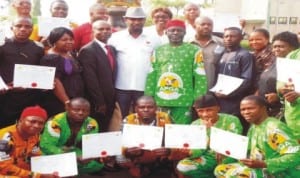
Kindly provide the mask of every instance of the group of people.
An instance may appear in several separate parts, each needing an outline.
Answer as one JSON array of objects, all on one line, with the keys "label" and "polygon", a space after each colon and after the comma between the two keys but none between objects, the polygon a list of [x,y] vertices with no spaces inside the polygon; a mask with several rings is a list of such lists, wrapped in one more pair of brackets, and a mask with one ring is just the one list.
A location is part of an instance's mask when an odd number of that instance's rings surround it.
[{"label": "group of people", "polygon": [[[13,6],[18,14],[12,23],[12,37],[7,38],[4,44],[0,46],[0,75],[9,88],[0,90],[0,128],[0,175],[7,175],[23,177],[59,177],[55,174],[41,174],[30,171],[29,162],[31,156],[43,154],[56,154],[74,151],[77,155],[79,174],[99,172],[105,165],[125,167],[133,177],[142,177],[157,167],[165,165],[179,177],[260,177],[273,176],[296,177],[300,175],[299,164],[300,121],[297,117],[300,113],[299,94],[295,89],[293,81],[282,84],[277,83],[276,57],[299,59],[299,42],[296,34],[287,31],[276,34],[271,41],[269,33],[266,29],[259,28],[246,35],[252,52],[240,46],[246,32],[237,27],[229,27],[224,30],[223,39],[213,34],[213,19],[200,15],[200,8],[196,4],[188,3],[184,6],[185,21],[173,18],[172,12],[167,7],[155,8],[151,14],[154,25],[145,28],[146,14],[141,7],[128,7],[124,19],[128,28],[120,30],[114,29],[108,21],[107,9],[102,4],[95,4],[89,9],[90,21],[82,25],[70,24],[70,28],[60,27],[53,29],[47,37],[39,37],[37,26],[30,15],[31,7],[31,0],[13,0]],[[241,160],[235,160],[215,152],[209,148],[198,150],[162,148],[150,151],[137,148],[123,148],[123,157],[100,159],[81,159],[81,136],[89,133],[107,132],[114,113],[119,109],[123,124],[149,125],[163,127],[167,123],[182,124],[205,125],[208,131],[208,138],[212,126],[238,134],[249,135],[249,158]],[[13,73],[15,64],[26,64],[56,67],[55,76],[52,90],[27,89],[14,86]],[[243,79],[243,83],[229,95],[209,91],[216,84],[220,74]],[[68,18],[68,4],[63,0],[53,0],[50,9],[52,17]],[[121,129],[122,123],[115,128]]]}]

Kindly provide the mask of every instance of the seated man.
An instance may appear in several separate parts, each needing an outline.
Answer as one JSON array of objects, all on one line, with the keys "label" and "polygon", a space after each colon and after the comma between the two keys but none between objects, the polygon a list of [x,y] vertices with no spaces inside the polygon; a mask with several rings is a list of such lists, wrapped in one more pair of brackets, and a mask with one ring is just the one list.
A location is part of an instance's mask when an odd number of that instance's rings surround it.
[{"label": "seated man", "polygon": [[97,122],[93,118],[89,117],[90,110],[90,106],[89,102],[85,99],[81,98],[73,98],[70,102],[66,108],[66,112],[58,114],[52,119],[48,121],[44,130],[41,136],[41,142],[40,142],[43,153],[48,155],[55,154],[70,152],[74,151],[77,155],[78,164],[78,168],[79,174],[91,173],[95,173],[99,172],[103,168],[103,164],[97,160],[91,159],[85,160],[81,158],[82,152],[81,148],[82,146],[82,135],[87,134],[97,133],[99,129]]},{"label": "seated man", "polygon": [[[208,138],[210,134],[210,127],[214,127],[218,128],[235,133],[240,134],[242,133],[242,125],[237,117],[229,114],[219,113],[220,107],[218,103],[216,98],[212,95],[207,94],[200,97],[194,103],[194,107],[199,118],[191,123],[194,125],[206,125],[207,129]],[[189,177],[198,178],[209,177],[207,178],[213,177],[213,172],[218,163],[223,162],[228,162],[233,160],[229,158],[225,158],[221,155],[216,153],[208,148],[209,149],[196,149],[190,151],[190,156],[180,161],[177,165],[177,169],[179,172],[179,177]]]},{"label": "seated man", "polygon": [[55,178],[59,176],[52,174],[42,174],[30,171],[30,157],[42,155],[39,146],[39,134],[44,127],[48,117],[46,111],[42,108],[38,106],[34,106],[32,107],[28,107],[23,110],[17,124],[9,126],[0,130],[0,177],[30,177],[51,178]]},{"label": "seated man", "polygon": [[[156,161],[160,159],[166,158],[168,150],[163,148],[150,151],[146,150],[142,150],[136,147],[131,148],[124,148],[123,152],[126,159],[119,157],[118,162],[121,165],[119,166],[128,168],[130,173],[134,178],[138,178],[143,176],[149,172],[149,168],[156,163],[160,163]],[[131,114],[127,116],[124,120],[124,124],[147,125],[153,126],[164,127],[165,123],[166,124],[172,123],[167,113],[157,111],[157,107],[155,102],[153,98],[149,96],[141,96],[137,101],[135,109],[136,113]]]},{"label": "seated man", "polygon": [[269,117],[267,113],[267,105],[264,99],[258,96],[251,95],[246,97],[241,101],[240,108],[242,116],[244,117],[246,121],[252,124],[248,132],[249,142],[249,158],[240,160],[239,163],[218,165],[215,170],[215,175],[221,178],[244,177],[255,177],[259,178],[266,177],[278,177],[293,178],[300,177],[300,171],[299,167],[300,163],[300,148],[296,138],[293,135],[290,129],[283,123],[277,119],[272,117]]}]

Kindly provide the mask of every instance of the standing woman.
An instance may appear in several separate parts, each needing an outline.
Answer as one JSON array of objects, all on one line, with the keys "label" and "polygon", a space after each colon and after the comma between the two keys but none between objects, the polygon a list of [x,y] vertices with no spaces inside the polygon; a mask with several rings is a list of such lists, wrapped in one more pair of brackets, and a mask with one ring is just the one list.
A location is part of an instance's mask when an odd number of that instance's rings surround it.
[{"label": "standing woman", "polygon": [[276,91],[276,68],[275,64],[276,58],[275,54],[272,51],[272,47],[269,41],[269,32],[264,29],[257,29],[251,33],[249,39],[249,43],[254,53],[255,59],[256,68],[255,85],[255,94],[264,97],[268,105],[268,115],[276,117],[280,113],[281,103]]},{"label": "standing woman", "polygon": [[48,52],[41,60],[41,65],[47,66],[56,67],[55,80],[54,89],[50,91],[46,91],[43,96],[43,99],[41,104],[47,111],[50,117],[65,110],[65,105],[68,104],[71,98],[80,97],[84,96],[84,90],[83,81],[81,77],[81,69],[77,61],[71,52],[73,48],[74,44],[74,37],[72,31],[64,27],[59,27],[52,30],[48,38],[49,43],[51,47]]},{"label": "standing woman", "polygon": [[165,7],[160,7],[153,10],[152,10],[151,14],[152,20],[154,25],[147,27],[144,28],[144,32],[150,37],[155,39],[155,46],[157,46],[168,43],[169,42],[165,32],[166,30],[166,25],[168,21],[172,19],[172,13],[169,8]]},{"label": "standing woman", "polygon": [[255,29],[250,35],[249,40],[249,44],[254,53],[255,58],[256,74],[256,79],[258,79],[260,75],[263,71],[274,63],[275,59],[276,59],[274,54],[272,51],[272,47],[270,43],[270,37],[269,33],[266,29],[258,28],[260,29]]}]

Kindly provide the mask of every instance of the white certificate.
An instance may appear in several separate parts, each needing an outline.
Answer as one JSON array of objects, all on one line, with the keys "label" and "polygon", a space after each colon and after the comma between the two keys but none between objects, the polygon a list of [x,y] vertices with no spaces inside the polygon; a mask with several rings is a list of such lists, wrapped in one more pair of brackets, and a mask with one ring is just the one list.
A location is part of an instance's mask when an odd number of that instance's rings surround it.
[{"label": "white certificate", "polygon": [[92,134],[87,134],[82,136],[82,158],[84,159],[91,158],[104,157],[108,156],[121,155],[122,153],[122,135],[120,131],[116,132],[111,132]]},{"label": "white certificate", "polygon": [[70,176],[74,176],[78,174],[77,166],[76,153],[74,152],[70,152],[72,153],[68,153],[53,155],[31,157],[31,171],[39,173],[50,174],[55,173],[62,177]]},{"label": "white certificate", "polygon": [[38,35],[41,36],[47,37],[53,29],[59,27],[63,27],[70,28],[70,20],[66,18],[50,17],[38,17]]},{"label": "white certificate", "polygon": [[166,124],[165,127],[165,147],[168,148],[176,148],[197,149],[206,149],[207,145],[207,138],[206,127],[203,125],[186,125],[170,124]]},{"label": "white certificate", "polygon": [[234,91],[238,88],[240,87],[244,80],[239,78],[226,75],[220,74],[219,73],[216,85],[212,88],[211,87],[210,91],[220,93],[226,95],[228,95]]},{"label": "white certificate", "polygon": [[13,83],[14,87],[32,88],[37,89],[53,89],[54,84],[55,68],[56,67],[50,67],[33,65],[29,65],[15,64],[14,71]]},{"label": "white certificate", "polygon": [[284,83],[290,82],[289,81],[293,83],[295,88],[295,91],[300,92],[300,60],[295,60],[284,58],[277,58],[277,62],[276,66],[277,70],[277,80]]},{"label": "white certificate", "polygon": [[0,90],[7,90],[8,88],[8,87],[4,81],[3,80],[1,76],[0,77]]},{"label": "white certificate", "polygon": [[240,135],[227,131],[213,127],[211,128],[210,139],[210,148],[215,151],[224,155],[237,159],[244,159],[247,157],[248,141],[248,137]]},{"label": "white certificate", "polygon": [[142,149],[149,150],[158,149],[156,148],[161,148],[163,135],[163,127],[151,126],[138,125],[128,124],[124,124],[123,129],[122,145],[125,147],[138,147]]}]

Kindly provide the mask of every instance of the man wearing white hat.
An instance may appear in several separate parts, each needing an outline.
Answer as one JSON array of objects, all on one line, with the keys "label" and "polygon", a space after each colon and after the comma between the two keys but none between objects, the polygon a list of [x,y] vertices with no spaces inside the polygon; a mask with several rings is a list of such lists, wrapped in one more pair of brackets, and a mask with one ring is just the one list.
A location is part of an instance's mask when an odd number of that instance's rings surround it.
[{"label": "man wearing white hat", "polygon": [[150,58],[153,51],[154,45],[153,40],[143,32],[143,28],[145,23],[146,17],[144,10],[140,7],[131,7],[128,8],[124,17],[125,21],[127,25],[127,29],[119,32],[113,33],[111,38],[109,39],[108,44],[114,46],[117,52],[117,73],[115,87],[116,87],[117,101],[119,102],[123,118],[128,115],[131,104],[135,104],[136,99],[144,94],[145,83],[148,72],[150,68]]}]

